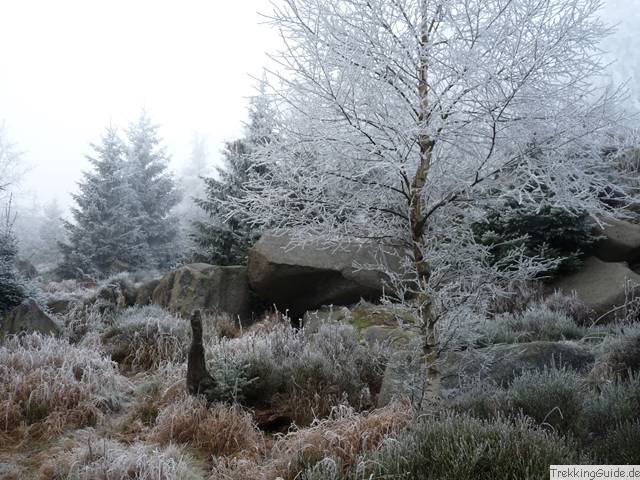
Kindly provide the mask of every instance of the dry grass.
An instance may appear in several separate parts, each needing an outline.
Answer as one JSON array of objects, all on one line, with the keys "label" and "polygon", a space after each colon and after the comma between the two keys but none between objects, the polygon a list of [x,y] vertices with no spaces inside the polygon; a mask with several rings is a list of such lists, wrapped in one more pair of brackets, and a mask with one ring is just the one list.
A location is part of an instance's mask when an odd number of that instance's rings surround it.
[{"label": "dry grass", "polygon": [[108,439],[98,437],[94,431],[90,429],[77,433],[75,438],[66,442],[64,446],[53,453],[52,458],[43,465],[39,472],[41,480],[174,480],[195,480],[204,478],[196,462],[179,448],[172,446],[160,449],[139,443],[127,445]]},{"label": "dry grass", "polygon": [[184,360],[189,347],[190,340],[188,323],[181,319],[175,317],[158,306],[146,306],[127,309],[115,320],[114,325],[107,330],[101,337],[106,349],[121,366],[125,370],[133,372],[145,371],[157,368],[165,362],[180,362]]},{"label": "dry grass", "polygon": [[208,408],[203,398],[185,396],[181,399],[170,404],[159,412],[155,425],[150,434],[150,439],[164,445],[174,442],[192,445],[210,456],[235,456],[247,458],[257,458],[265,447],[263,435],[254,425],[250,414],[237,405],[214,404]]},{"label": "dry grass", "polygon": [[369,413],[359,414],[349,407],[337,407],[330,418],[316,421],[310,427],[289,433],[275,443],[272,454],[278,474],[286,480],[292,479],[307,466],[315,464],[325,458],[339,459],[345,468],[357,464],[359,454],[377,449],[385,439],[398,433],[407,427],[412,418],[412,412],[409,406],[396,403]]},{"label": "dry grass", "polygon": [[52,438],[62,433],[66,428],[94,425],[104,413],[118,410],[132,385],[118,373],[117,366],[100,352],[90,348],[71,345],[67,340],[44,336],[35,333],[18,337],[10,337],[0,347],[0,432],[29,434],[37,437]]}]

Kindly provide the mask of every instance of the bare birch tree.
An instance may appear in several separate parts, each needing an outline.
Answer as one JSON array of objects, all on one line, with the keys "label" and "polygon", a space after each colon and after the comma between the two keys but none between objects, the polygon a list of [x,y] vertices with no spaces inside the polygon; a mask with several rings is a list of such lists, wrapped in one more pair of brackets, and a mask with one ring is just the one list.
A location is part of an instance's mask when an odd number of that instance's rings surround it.
[{"label": "bare birch tree", "polygon": [[395,284],[395,296],[415,311],[424,334],[423,350],[432,397],[439,393],[438,356],[453,330],[451,320],[470,315],[482,300],[506,292],[514,280],[534,276],[543,266],[541,259],[518,257],[514,268],[499,268],[486,263],[486,250],[475,242],[469,225],[483,216],[482,205],[505,197],[536,204],[546,202],[570,211],[584,209],[601,219],[615,214],[601,199],[615,189],[611,157],[603,154],[603,146],[618,142],[622,119],[615,108],[616,93],[596,90],[591,80],[603,71],[597,44],[608,32],[597,16],[601,0],[284,0],[275,4],[270,19],[281,35],[284,48],[272,57],[277,66],[269,74],[270,93],[278,105],[280,138],[256,153],[270,174],[256,177],[245,185],[246,195],[235,201],[235,208],[246,212],[255,223],[293,229],[296,243],[315,242],[332,248],[344,241],[367,241],[401,250],[406,273],[387,272]]}]

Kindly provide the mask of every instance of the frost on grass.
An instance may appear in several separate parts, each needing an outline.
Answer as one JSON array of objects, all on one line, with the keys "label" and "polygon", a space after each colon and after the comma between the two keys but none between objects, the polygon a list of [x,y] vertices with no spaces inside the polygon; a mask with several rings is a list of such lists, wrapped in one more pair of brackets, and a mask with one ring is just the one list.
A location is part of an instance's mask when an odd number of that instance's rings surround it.
[{"label": "frost on grass", "polygon": [[52,438],[62,433],[66,428],[93,425],[106,413],[118,410],[122,406],[123,396],[130,388],[128,381],[118,373],[117,365],[108,359],[100,352],[90,348],[72,345],[66,340],[33,333],[19,337],[9,337],[0,347],[0,428],[2,432],[9,433],[19,430],[30,434]]},{"label": "frost on grass", "polygon": [[386,358],[384,352],[361,343],[352,327],[340,324],[322,325],[318,332],[312,334],[292,328],[287,322],[276,323],[254,330],[237,339],[215,339],[207,343],[206,348],[208,367],[216,382],[220,400],[237,400],[249,405],[275,404],[296,422],[309,424],[315,417],[325,417],[333,406],[346,402],[360,410],[372,406],[372,391],[379,389]]},{"label": "frost on grass", "polygon": [[186,396],[169,404],[159,412],[155,425],[151,433],[150,438],[163,445],[174,443],[188,444],[201,450],[209,456],[228,456],[257,457],[264,448],[264,440],[262,435],[254,425],[250,414],[237,405],[215,404],[208,406],[205,400],[200,397]]},{"label": "frost on grass", "polygon": [[157,306],[147,306],[127,309],[115,319],[114,324],[103,333],[102,339],[106,349],[114,360],[118,362],[124,370],[140,371],[158,368],[163,362],[180,362],[184,360],[189,347],[190,336],[188,323],[173,316],[168,312]]},{"label": "frost on grass", "polygon": [[142,480],[197,480],[203,478],[202,474],[193,459],[176,446],[170,446],[163,448],[136,443],[127,445],[108,439],[98,437],[95,432],[90,429],[78,433],[70,443],[41,468],[40,476],[44,480],[127,480],[131,479]]}]

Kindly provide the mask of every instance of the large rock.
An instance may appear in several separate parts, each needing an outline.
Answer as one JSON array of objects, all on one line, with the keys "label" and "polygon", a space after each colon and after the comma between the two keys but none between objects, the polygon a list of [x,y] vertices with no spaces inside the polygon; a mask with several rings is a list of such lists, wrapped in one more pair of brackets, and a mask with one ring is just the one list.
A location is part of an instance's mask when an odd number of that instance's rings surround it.
[{"label": "large rock", "polygon": [[628,262],[633,264],[640,261],[640,225],[635,224],[620,220],[607,220],[608,225],[601,229],[597,228],[595,233],[607,237],[598,243],[595,251],[595,255],[602,260],[608,262]]},{"label": "large rock", "polygon": [[[594,363],[594,355],[588,350],[572,342],[557,342],[538,341],[527,343],[498,345],[482,349],[450,353],[443,358],[440,368],[442,375],[441,382],[442,394],[447,394],[456,391],[462,383],[477,379],[494,382],[501,385],[508,385],[518,376],[527,371],[539,371],[552,367],[562,367],[585,373],[590,371]],[[414,351],[400,350],[393,355],[385,372],[380,393],[377,402],[378,406],[385,406],[395,396],[413,396],[414,400],[426,390],[424,368],[421,363],[414,343]]]},{"label": "large rock", "polygon": [[[280,235],[265,233],[249,252],[248,271],[250,285],[260,297],[275,303],[281,310],[289,310],[290,315],[295,318],[300,317],[306,311],[319,308],[324,305],[350,305],[362,299],[376,301],[382,296],[386,276],[382,271],[362,269],[357,269],[358,265],[363,266],[377,264],[373,248],[360,245],[342,248],[336,251],[321,249],[313,246],[297,247],[290,247],[291,238],[288,234]],[[393,267],[395,258],[387,258]]]},{"label": "large rock", "polygon": [[581,301],[594,311],[597,317],[601,317],[600,323],[616,320],[617,312],[614,308],[624,304],[627,292],[625,287],[629,281],[633,284],[640,284],[640,275],[630,269],[626,263],[614,263],[604,262],[594,257],[586,259],[581,269],[575,273],[550,284],[549,289],[562,291],[565,295],[570,295],[574,292]]},{"label": "large rock", "polygon": [[209,313],[223,312],[243,321],[249,320],[249,290],[246,267],[238,266],[216,266],[200,263],[187,265],[168,273],[162,278],[152,294],[153,303],[160,305],[187,318],[196,308]]},{"label": "large rock", "polygon": [[57,325],[40,307],[33,299],[27,299],[20,305],[16,307],[5,317],[0,326],[0,333],[5,334],[17,334],[23,332],[39,332],[43,334],[59,334],[59,329]]}]

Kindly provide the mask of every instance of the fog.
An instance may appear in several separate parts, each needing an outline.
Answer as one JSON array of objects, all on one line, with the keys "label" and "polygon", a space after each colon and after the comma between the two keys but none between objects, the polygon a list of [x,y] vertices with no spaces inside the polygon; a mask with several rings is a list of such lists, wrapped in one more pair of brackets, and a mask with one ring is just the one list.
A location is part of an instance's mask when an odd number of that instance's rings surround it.
[{"label": "fog", "polygon": [[[23,157],[30,170],[22,182],[20,197],[25,202],[36,196],[41,203],[56,198],[66,207],[71,203],[70,195],[87,164],[84,155],[89,152],[89,142],[97,140],[109,123],[124,126],[146,109],[159,125],[172,159],[172,166],[175,171],[188,155],[193,132],[200,132],[208,138],[213,163],[217,160],[223,142],[240,134],[246,115],[247,97],[253,93],[254,83],[250,75],[258,76],[267,59],[264,52],[277,46],[276,34],[267,27],[258,13],[270,11],[269,0],[243,0],[239,2],[214,2],[202,0],[162,1],[138,0],[134,2],[119,0],[107,2],[71,0],[55,1],[20,0],[0,5],[0,36],[2,71],[0,78],[0,121],[4,121],[8,136],[24,153]],[[611,78],[617,82],[628,81],[632,96],[630,104],[640,105],[640,0],[607,0],[603,15],[608,22],[618,24],[616,33],[603,44],[612,59]]]}]

